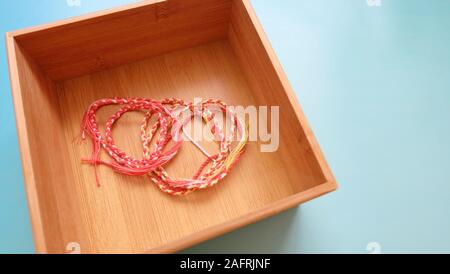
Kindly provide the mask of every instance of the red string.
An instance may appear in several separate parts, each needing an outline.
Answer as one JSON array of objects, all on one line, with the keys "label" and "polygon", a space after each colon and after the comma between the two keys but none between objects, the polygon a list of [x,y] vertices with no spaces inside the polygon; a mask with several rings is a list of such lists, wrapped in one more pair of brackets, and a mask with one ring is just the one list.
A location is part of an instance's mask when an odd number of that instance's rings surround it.
[{"label": "red string", "polygon": [[[90,105],[83,118],[82,125],[82,134],[84,140],[87,135],[93,141],[93,150],[91,159],[82,161],[95,166],[96,183],[100,185],[97,169],[97,165],[105,165],[122,174],[133,176],[147,175],[163,192],[174,195],[179,195],[213,186],[226,176],[233,167],[239,160],[244,150],[247,139],[246,131],[235,114],[230,111],[225,103],[219,100],[206,100],[197,105],[186,103],[182,100],[174,98],[160,101],[142,98],[116,98],[112,99],[101,99]],[[209,157],[206,151],[185,132],[186,136],[208,157],[200,167],[192,179],[172,179],[163,168],[177,153],[181,147],[182,141],[181,135],[187,123],[191,120],[193,116],[200,116],[207,122],[212,124],[211,131],[218,139],[220,145],[218,154]],[[116,122],[126,113],[134,111],[146,111],[145,117],[141,125],[141,138],[143,146],[143,159],[136,159],[128,155],[116,146],[112,134],[112,130]],[[107,120],[104,135],[100,132],[96,118],[96,112],[101,108],[110,105],[117,105],[121,108]],[[217,107],[225,114],[230,115],[232,122],[230,135],[227,139],[214,114],[208,109],[213,106]],[[100,152],[103,147],[112,160],[111,162],[100,160]],[[155,143],[155,150],[151,152],[150,145],[154,137],[159,129],[159,137]],[[193,114],[182,121],[180,114],[187,110]],[[156,117],[156,122],[147,134],[148,126],[152,117]],[[231,147],[239,132],[241,140],[235,148]],[[180,112],[176,114],[176,109],[182,107]],[[167,147],[172,140],[173,146]],[[209,171],[204,171],[209,164]]]}]

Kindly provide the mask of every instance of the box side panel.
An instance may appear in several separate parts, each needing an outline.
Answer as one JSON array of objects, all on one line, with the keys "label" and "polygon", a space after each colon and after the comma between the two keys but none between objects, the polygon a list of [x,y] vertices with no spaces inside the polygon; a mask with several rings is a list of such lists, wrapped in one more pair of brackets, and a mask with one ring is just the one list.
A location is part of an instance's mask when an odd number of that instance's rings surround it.
[{"label": "box side panel", "polygon": [[[334,182],[335,180],[324,158],[317,142],[305,118],[297,99],[279,62],[251,6],[250,1],[244,0],[235,0],[232,7],[231,20],[228,37],[235,53],[245,73],[250,86],[253,88],[256,97],[261,105],[273,105],[280,106],[280,139],[285,140],[289,142],[288,147],[291,149],[300,145],[301,149],[299,152],[307,159],[308,165],[312,173],[315,174],[314,180],[302,182],[312,186],[327,182]],[[295,169],[298,162],[296,159],[290,159],[291,161],[286,163],[289,169]]]},{"label": "box side panel", "polygon": [[16,114],[19,132],[19,137],[21,141],[23,166],[28,192],[28,196],[31,212],[37,252],[53,252],[65,250],[64,238],[70,238],[68,235],[78,238],[76,226],[71,225],[60,227],[61,220],[73,220],[75,212],[71,207],[73,197],[70,196],[68,169],[67,151],[61,128],[61,119],[55,91],[55,84],[47,78],[30,57],[18,44],[14,42],[15,56],[17,64],[18,87],[13,89],[16,108]]},{"label": "box side panel", "polygon": [[295,207],[302,203],[304,203],[333,191],[337,188],[335,182],[328,182],[323,184],[322,184],[308,190],[286,198],[244,215],[240,216],[240,217],[230,221],[198,232],[176,241],[171,242],[162,247],[149,250],[145,253],[153,254],[162,253],[173,253],[188,248],[205,241],[214,238],[243,227],[273,216],[287,210]]},{"label": "box side panel", "polygon": [[231,0],[167,0],[110,13],[87,19],[73,20],[66,25],[63,21],[48,28],[17,35],[17,39],[22,47],[35,59],[37,63],[50,78],[56,80],[63,80],[98,71],[172,51],[205,43],[225,38],[231,7]]},{"label": "box side panel", "polygon": [[[15,111],[17,132],[20,146],[21,155],[30,155],[30,145],[28,137],[28,131],[26,125],[26,119],[24,111],[18,67],[16,45],[13,36],[7,33],[6,38],[6,44],[9,66],[11,87],[14,106]],[[25,182],[25,186],[33,231],[33,236],[37,253],[43,253],[47,252],[47,247],[45,239],[40,208],[39,199],[35,183],[35,178],[31,157],[22,157],[22,166]]]}]

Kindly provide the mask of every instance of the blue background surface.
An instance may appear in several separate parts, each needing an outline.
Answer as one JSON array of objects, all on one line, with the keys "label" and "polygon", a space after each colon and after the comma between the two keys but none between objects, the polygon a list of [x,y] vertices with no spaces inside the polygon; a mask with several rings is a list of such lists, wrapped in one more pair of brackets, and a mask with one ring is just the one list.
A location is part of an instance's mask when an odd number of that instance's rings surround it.
[{"label": "blue background surface", "polygon": [[[338,191],[280,215],[195,247],[184,252],[333,253],[369,253],[368,246],[379,246],[381,253],[418,252],[450,253],[450,15],[450,0],[382,0],[379,7],[369,6],[365,0],[253,0],[254,7],[285,69],[320,144],[341,187]],[[0,171],[0,253],[28,253],[34,250],[23,182],[9,82],[3,35],[0,45],[0,142],[1,148]],[[81,0],[81,6],[69,6],[65,0],[15,1],[0,1],[0,33],[132,2],[132,0]]]}]

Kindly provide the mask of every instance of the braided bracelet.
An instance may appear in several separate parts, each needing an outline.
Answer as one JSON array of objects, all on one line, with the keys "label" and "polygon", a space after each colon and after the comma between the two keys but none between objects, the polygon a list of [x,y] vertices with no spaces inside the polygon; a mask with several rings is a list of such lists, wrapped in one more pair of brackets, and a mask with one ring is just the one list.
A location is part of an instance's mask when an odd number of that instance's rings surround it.
[{"label": "braided bracelet", "polygon": [[[232,168],[239,160],[244,150],[248,137],[247,131],[234,113],[230,111],[225,103],[219,100],[209,100],[201,102],[200,107],[191,103],[186,103],[182,100],[173,98],[158,101],[142,98],[116,98],[98,100],[89,107],[83,118],[82,127],[82,136],[84,140],[88,135],[93,143],[93,153],[90,160],[83,160],[83,162],[96,166],[100,164],[108,166],[118,173],[133,176],[148,175],[153,182],[164,192],[173,195],[187,194],[196,190],[210,187],[216,184],[228,174]],[[146,111],[144,119],[141,125],[141,137],[143,148],[143,160],[135,159],[127,155],[115,145],[112,135],[112,129],[115,123],[126,113],[132,111]],[[162,167],[176,155],[181,146],[181,131],[207,156],[207,160],[203,163],[192,179],[173,180]],[[181,121],[180,115],[186,110],[193,111],[193,116],[201,116],[207,123],[213,122],[211,132],[217,136],[220,143],[220,151],[217,155],[211,156],[185,132],[185,125],[191,120],[192,116]],[[122,107],[106,122],[104,138],[100,132],[96,120],[96,112],[101,108],[108,105],[118,105]],[[223,113],[230,115],[232,122],[230,137],[226,138],[213,113],[207,108],[211,106],[218,106]],[[106,162],[99,159],[99,154],[102,147],[114,161]],[[154,152],[150,151],[150,145],[159,128],[159,135]],[[236,137],[237,130],[242,137],[236,147],[231,148],[232,143]],[[151,128],[148,135],[147,131],[150,121],[153,116],[157,116],[157,121]],[[164,149],[171,140],[175,143],[168,151]],[[211,163],[211,166],[208,171],[202,175],[204,169]],[[175,109],[181,106],[183,110],[176,114]],[[100,186],[98,175],[96,170],[96,181]]]},{"label": "braided bracelet", "polygon": [[[83,162],[95,165],[100,164],[108,165],[116,171],[123,174],[132,175],[143,175],[166,163],[175,156],[181,145],[181,140],[177,142],[169,151],[163,153],[164,145],[168,143],[169,134],[160,134],[160,138],[157,142],[157,147],[154,153],[141,160],[134,159],[128,156],[115,145],[111,133],[113,125],[125,112],[140,110],[146,110],[151,114],[158,114],[158,121],[157,125],[161,128],[161,133],[167,133],[171,124],[178,122],[167,109],[159,102],[153,100],[141,99],[128,99],[116,98],[114,99],[105,99],[99,100],[93,103],[83,117],[82,128],[82,138],[85,139],[87,134],[92,140],[93,144],[93,152],[91,160],[83,160]],[[124,105],[121,109],[114,114],[108,121],[105,128],[105,139],[100,132],[96,120],[96,113],[99,109],[109,105]],[[99,154],[102,147],[115,162],[107,163],[100,160]],[[96,180],[99,185],[99,179],[96,171]]]},{"label": "braided bracelet", "polygon": [[[163,167],[159,167],[149,175],[151,179],[164,192],[174,195],[183,195],[201,189],[212,187],[225,177],[239,160],[244,151],[248,138],[248,134],[242,123],[232,111],[228,107],[225,103],[219,100],[209,100],[201,102],[200,109],[196,109],[195,105],[191,103],[185,103],[181,100],[177,99],[167,99],[162,101],[163,104],[167,104],[172,106],[185,106],[184,110],[188,109],[192,111],[192,115],[201,115],[206,123],[213,122],[211,129],[212,134],[217,135],[220,143],[220,151],[217,155],[210,156],[186,133],[185,133],[196,146],[199,147],[208,158],[201,166],[192,179],[173,180],[166,172]],[[207,108],[210,106],[218,106],[220,110],[231,117],[232,121],[229,138],[225,138],[225,136],[213,113]],[[231,145],[236,136],[236,129],[242,137],[237,146],[232,149]],[[202,175],[202,171],[210,164],[212,165],[206,173]]]}]

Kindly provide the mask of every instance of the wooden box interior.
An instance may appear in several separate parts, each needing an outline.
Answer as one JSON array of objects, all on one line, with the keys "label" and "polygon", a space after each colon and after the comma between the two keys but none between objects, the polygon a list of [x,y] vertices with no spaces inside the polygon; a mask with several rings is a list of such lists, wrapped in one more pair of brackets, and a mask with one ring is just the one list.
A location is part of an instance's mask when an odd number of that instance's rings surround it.
[{"label": "wooden box interior", "polygon": [[[18,74],[18,81],[12,81],[18,128],[34,234],[37,252],[64,253],[69,242],[80,243],[82,253],[118,253],[173,252],[273,214],[335,189],[336,185],[316,142],[248,2],[240,0],[168,0],[164,1],[145,1],[126,7],[7,34],[12,75]],[[181,197],[173,197],[162,193],[145,177],[133,178],[117,174],[107,168],[98,167],[102,187],[96,187],[93,167],[79,162],[90,155],[91,143],[80,144],[78,140],[82,115],[91,102],[97,99],[116,96],[156,98],[178,97],[192,101],[195,97],[223,99],[231,105],[280,106],[280,147],[275,153],[262,153],[259,148],[260,142],[251,142],[241,161],[226,179],[214,188]],[[118,125],[114,133],[117,143],[137,157],[141,152],[138,127],[129,125],[138,123],[142,117],[137,114],[128,114]],[[169,172],[178,177],[189,176],[204,159],[203,155],[187,142],[174,161],[168,165]],[[113,109],[101,111],[99,120],[104,122]]]}]

